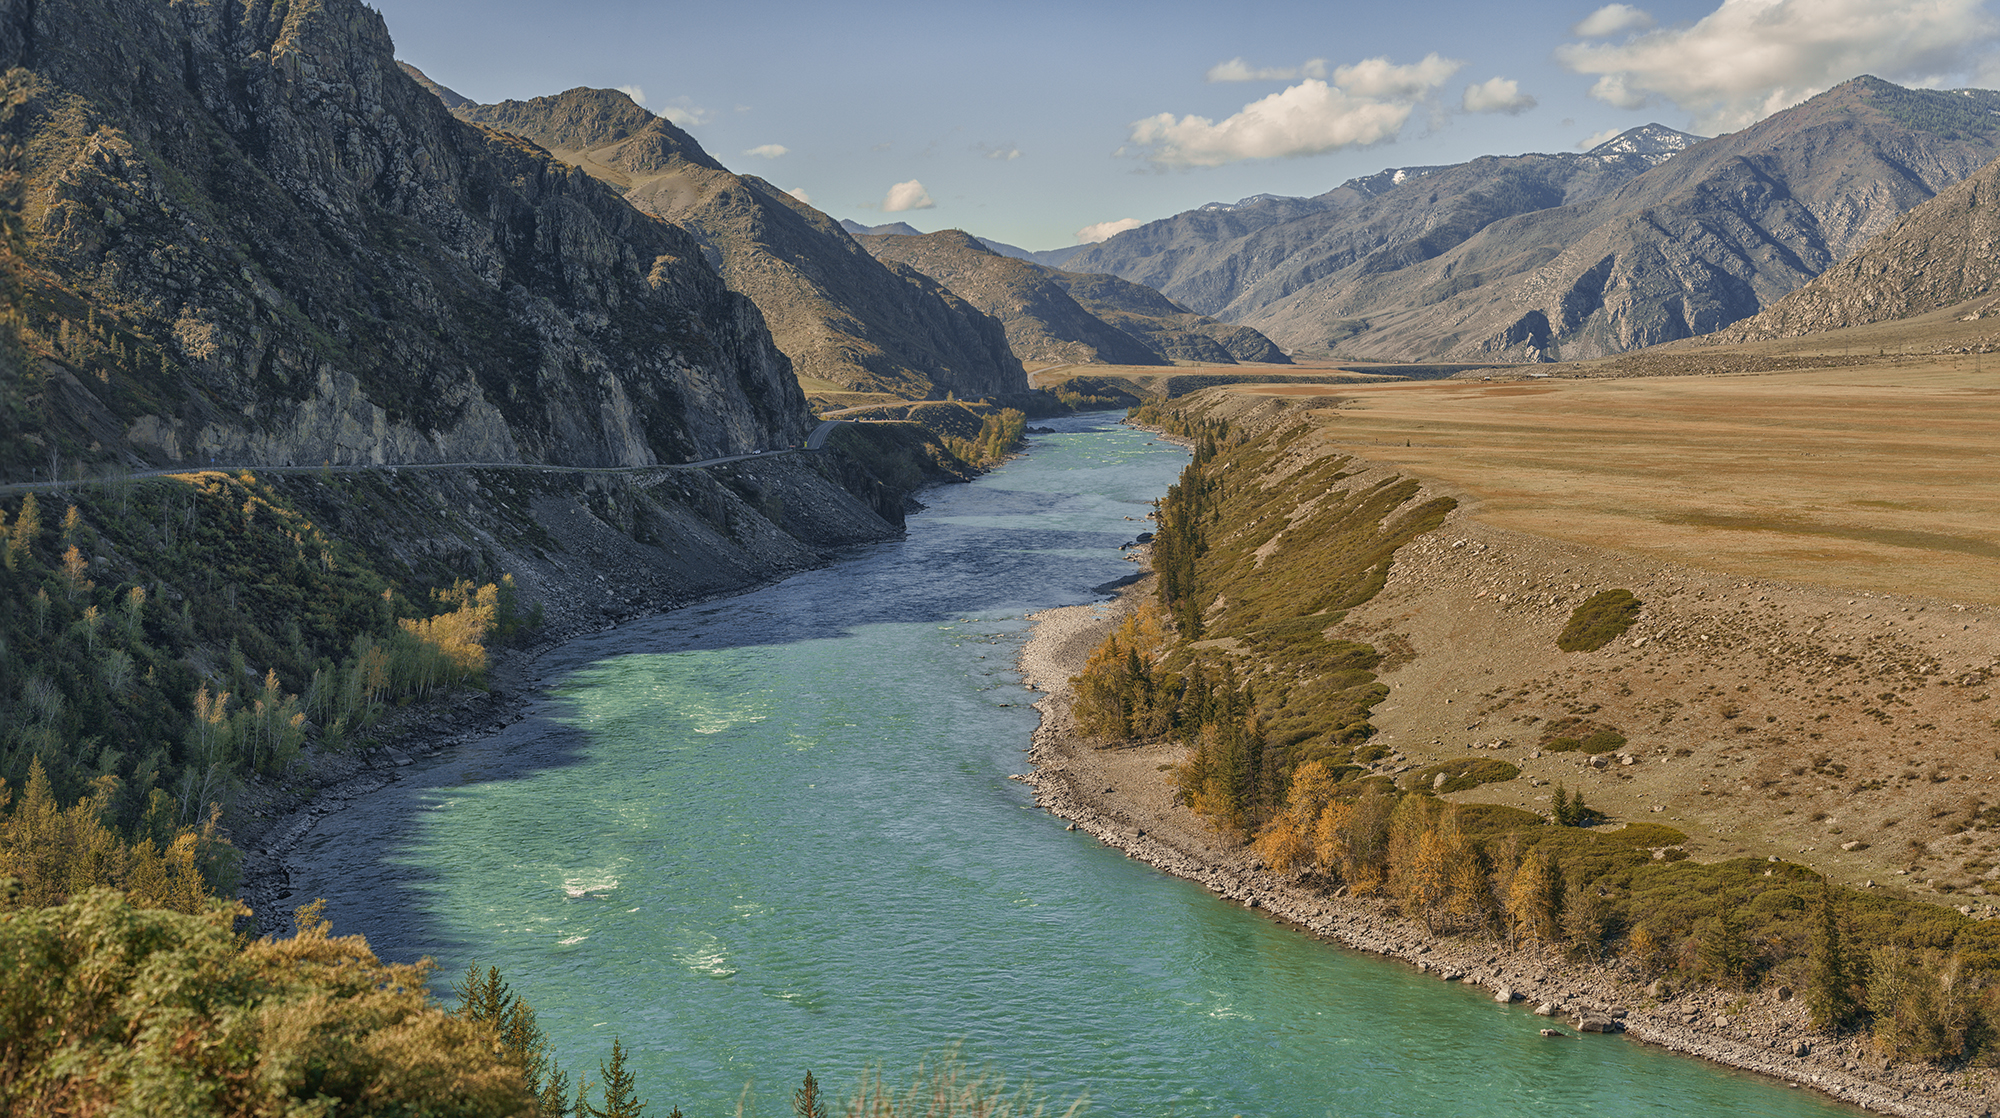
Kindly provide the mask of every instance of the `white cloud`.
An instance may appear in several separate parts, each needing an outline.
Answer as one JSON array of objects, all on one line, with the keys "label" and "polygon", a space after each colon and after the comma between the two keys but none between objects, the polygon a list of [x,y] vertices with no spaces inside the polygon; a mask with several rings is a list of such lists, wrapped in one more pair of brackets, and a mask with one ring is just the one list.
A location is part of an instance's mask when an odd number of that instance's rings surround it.
[{"label": "white cloud", "polygon": [[1239,112],[1219,122],[1201,116],[1161,113],[1133,123],[1129,142],[1157,166],[1217,166],[1240,160],[1302,156],[1394,140],[1418,104],[1429,101],[1437,87],[1464,65],[1433,53],[1413,65],[1396,65],[1381,57],[1335,69],[1332,83],[1315,76],[1247,105]]},{"label": "white cloud", "polygon": [[1407,65],[1394,65],[1385,57],[1373,58],[1334,70],[1333,83],[1350,94],[1363,97],[1409,99],[1419,98],[1451,78],[1465,63],[1444,58],[1433,51],[1419,62]]},{"label": "white cloud", "polygon": [[1118,220],[1096,223],[1077,230],[1075,236],[1077,243],[1082,244],[1097,243],[1106,240],[1120,232],[1139,227],[1143,223],[1136,218],[1126,218]]},{"label": "white cloud", "polygon": [[646,96],[642,88],[636,83],[614,87],[617,91],[625,93],[638,105],[645,106]]},{"label": "white cloud", "polygon": [[1638,8],[1622,3],[1612,3],[1597,10],[1571,28],[1571,33],[1580,38],[1599,38],[1615,35],[1626,31],[1647,29],[1655,26],[1655,20],[1650,14]]},{"label": "white cloud", "polygon": [[882,212],[889,213],[935,208],[935,203],[919,180],[912,180],[894,184],[889,189],[881,206]]},{"label": "white cloud", "polygon": [[1532,96],[1521,92],[1516,81],[1496,76],[1485,82],[1467,86],[1462,99],[1462,106],[1465,111],[1473,113],[1501,113],[1515,115],[1535,107],[1538,101]]},{"label": "white cloud", "polygon": [[1690,26],[1649,31],[1618,43],[1570,43],[1557,48],[1556,57],[1573,72],[1599,75],[1590,95],[1620,108],[1638,108],[1660,98],[1692,115],[1695,130],[1714,133],[1739,129],[1862,73],[1911,84],[1940,84],[1946,75],[1973,71],[1993,46],[1994,20],[1984,11],[1985,0],[1724,0],[1714,11]]},{"label": "white cloud", "polygon": [[1020,158],[1021,153],[1017,146],[1007,145],[990,149],[984,152],[984,157],[988,159],[1010,161]]},{"label": "white cloud", "polygon": [[812,200],[806,191],[802,188],[791,188],[784,193],[807,205],[813,205]]},{"label": "white cloud", "polygon": [[1238,57],[1211,67],[1206,73],[1205,80],[1211,83],[1255,81],[1292,81],[1303,77],[1325,79],[1329,70],[1325,59],[1311,59],[1299,67],[1253,68],[1242,58]]},{"label": "white cloud", "polygon": [[789,149],[782,145],[776,144],[763,144],[745,150],[742,154],[769,159],[775,159],[788,154]]},{"label": "white cloud", "polygon": [[715,115],[712,110],[695,105],[689,97],[680,97],[670,104],[658,110],[658,114],[679,127],[688,128],[704,124],[711,120]]},{"label": "white cloud", "polygon": [[1576,143],[1576,148],[1580,150],[1589,150],[1606,142],[1621,134],[1623,130],[1614,127],[1605,129],[1584,138]]}]

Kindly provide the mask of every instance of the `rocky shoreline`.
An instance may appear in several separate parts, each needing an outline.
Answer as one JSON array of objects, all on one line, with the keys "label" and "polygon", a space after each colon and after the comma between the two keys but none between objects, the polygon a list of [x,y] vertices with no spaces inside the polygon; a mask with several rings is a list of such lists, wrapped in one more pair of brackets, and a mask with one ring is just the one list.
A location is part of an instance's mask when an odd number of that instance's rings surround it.
[{"label": "rocky shoreline", "polygon": [[1979,1076],[1882,1063],[1865,1037],[1828,1035],[1811,1030],[1803,1004],[1786,990],[1745,994],[1648,986],[1616,965],[1582,966],[1539,948],[1514,949],[1499,941],[1433,935],[1419,922],[1399,915],[1391,902],[1329,894],[1294,875],[1269,873],[1244,844],[1222,834],[1173,801],[1161,770],[1179,757],[1179,749],[1157,745],[1098,747],[1074,733],[1069,682],[1099,642],[1151,589],[1149,578],[1109,605],[1063,607],[1034,615],[1035,626],[1018,662],[1026,684],[1043,694],[1035,705],[1043,716],[1028,753],[1035,770],[1026,778],[1042,807],[1128,855],[1341,946],[1398,959],[1440,979],[1478,984],[1493,991],[1497,1001],[1524,1002],[1549,1021],[1527,1016],[1521,1026],[1569,1035],[1572,1031],[1623,1032],[1636,1040],[1809,1088],[1864,1110],[1912,1116],[1992,1116],[1994,1098]]}]

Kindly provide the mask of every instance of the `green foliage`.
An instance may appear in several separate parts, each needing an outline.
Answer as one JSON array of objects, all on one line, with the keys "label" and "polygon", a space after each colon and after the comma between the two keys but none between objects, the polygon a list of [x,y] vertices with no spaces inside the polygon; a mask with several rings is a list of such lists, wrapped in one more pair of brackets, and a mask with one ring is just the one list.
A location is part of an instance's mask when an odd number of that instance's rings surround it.
[{"label": "green foliage", "polygon": [[1150,651],[1143,684],[1111,688],[1146,697],[1146,718],[1127,718],[1129,734],[1179,736],[1195,748],[1176,777],[1182,798],[1226,826],[1251,831],[1280,810],[1292,772],[1309,761],[1332,767],[1368,760],[1369,710],[1388,693],[1373,674],[1382,657],[1367,644],[1327,636],[1347,610],[1370,599],[1384,585],[1396,548],[1437,526],[1453,506],[1451,499],[1413,501],[1420,484],[1406,478],[1344,488],[1351,460],[1335,455],[1301,462],[1290,452],[1295,429],[1240,435],[1221,422],[1148,404],[1133,415],[1194,443],[1193,460],[1159,505],[1152,553],[1159,601],[1178,639]]},{"label": "green foliage", "polygon": [[[328,744],[365,725],[396,699],[479,681],[490,631],[523,632],[510,580],[479,588],[462,579],[433,594],[402,591],[414,581],[407,570],[383,569],[347,542],[321,531],[300,492],[342,505],[349,489],[302,478],[281,490],[249,474],[202,472],[171,478],[76,487],[65,491],[57,525],[33,492],[0,507],[9,564],[0,573],[0,778],[19,785],[38,762],[60,804],[85,800],[103,779],[102,818],[134,843],[150,811],[172,826],[149,833],[163,851],[177,828],[198,827],[249,773],[283,774],[316,730]],[[164,795],[172,810],[155,812]]]},{"label": "green foliage", "polygon": [[[1403,787],[1413,791],[1429,791],[1442,794],[1463,791],[1485,784],[1509,781],[1521,775],[1519,768],[1510,763],[1491,758],[1471,758],[1425,766],[1407,775],[1403,781]],[[1445,778],[1442,783],[1437,782],[1440,775]]]},{"label": "green foliage", "polygon": [[1586,805],[1581,791],[1570,797],[1562,784],[1558,783],[1553,799],[1551,819],[1556,825],[1566,827],[1583,827],[1592,826],[1603,821],[1604,817],[1594,809]]},{"label": "green foliage", "polygon": [[1579,717],[1567,717],[1551,721],[1544,726],[1539,743],[1540,747],[1551,752],[1579,751],[1591,754],[1612,752],[1628,744],[1628,740],[1616,728]]},{"label": "green foliage", "polygon": [[968,439],[945,435],[944,442],[958,457],[975,466],[985,466],[1000,461],[1020,446],[1026,419],[1024,412],[1009,408],[983,417],[977,434]]},{"label": "green foliage", "polygon": [[285,1114],[391,1114],[445,1118],[527,1118],[533,1107],[518,1070],[501,1057],[490,1026],[445,1012],[429,1002],[424,967],[383,963],[360,937],[333,937],[308,908],[293,939],[242,942],[232,930],[241,905],[218,905],[196,915],[135,907],[117,892],[97,888],[56,906],[0,914],[0,966],[9,977],[0,987],[0,1110],[10,1114],[169,1114],[191,1118]]},{"label": "green foliage", "polygon": [[1576,608],[1557,639],[1558,648],[1566,652],[1585,652],[1598,650],[1625,633],[1635,622],[1642,607],[1641,602],[1627,589],[1611,589],[1597,593]]},{"label": "green foliage", "polygon": [[1860,1006],[1855,994],[1857,976],[1847,937],[1842,926],[1844,914],[1838,893],[1829,885],[1823,883],[1814,913],[1807,954],[1807,974],[1803,994],[1814,1028],[1837,1031],[1847,1029],[1856,1019]]},{"label": "green foliage", "polygon": [[609,1061],[600,1064],[603,1103],[602,1107],[586,1104],[581,1110],[591,1118],[641,1118],[646,1104],[636,1095],[636,1077],[625,1065],[625,1052],[619,1039],[615,1037]]}]

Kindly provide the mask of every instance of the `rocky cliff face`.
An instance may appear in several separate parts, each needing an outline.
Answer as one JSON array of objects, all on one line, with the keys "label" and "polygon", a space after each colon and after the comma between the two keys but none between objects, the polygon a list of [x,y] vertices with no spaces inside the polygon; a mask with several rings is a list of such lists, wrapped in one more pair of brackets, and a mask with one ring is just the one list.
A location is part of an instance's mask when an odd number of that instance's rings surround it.
[{"label": "rocky cliff face", "polygon": [[1993,290],[2000,272],[2000,161],[1996,161],[1910,212],[1855,253],[1756,316],[1700,341],[1724,344],[1805,334],[1911,317],[1977,300],[1963,309],[1963,318],[1984,318],[1997,311]]},{"label": "rocky cliff face", "polygon": [[464,119],[525,138],[621,190],[635,207],[683,226],[696,238],[730,287],[755,301],[798,374],[815,388],[889,392],[913,398],[977,397],[1027,392],[1026,375],[998,323],[923,274],[882,265],[859,247],[837,222],[757,177],[734,175],[706,153],[690,135],[640,107],[618,91],[579,88],[551,97],[479,106],[419,76]]},{"label": "rocky cliff face", "polygon": [[16,470],[29,442],[37,452],[163,464],[193,461],[335,462],[506,461],[631,465],[699,458],[799,440],[810,422],[790,368],[751,302],[728,291],[685,232],[634,210],[611,189],[522,141],[462,124],[396,65],[381,16],[354,0],[230,3],[213,0],[18,0],[0,5],[0,56],[21,94],[6,137],[24,150],[25,332],[39,359],[23,392],[47,426],[10,440]]}]

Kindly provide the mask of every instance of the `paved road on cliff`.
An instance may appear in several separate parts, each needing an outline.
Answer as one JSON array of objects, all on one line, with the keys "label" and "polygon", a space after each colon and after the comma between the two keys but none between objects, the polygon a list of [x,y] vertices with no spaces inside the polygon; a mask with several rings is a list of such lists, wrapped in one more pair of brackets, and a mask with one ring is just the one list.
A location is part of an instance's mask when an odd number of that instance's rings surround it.
[{"label": "paved road on cliff", "polygon": [[249,470],[271,473],[306,473],[313,472],[354,473],[372,471],[459,469],[524,469],[547,473],[616,473],[658,469],[695,469],[755,459],[776,457],[801,451],[820,451],[835,428],[851,421],[823,420],[812,431],[803,447],[731,455],[684,463],[664,463],[640,466],[590,467],[564,466],[518,462],[452,462],[305,466],[237,463],[233,464],[217,463],[135,471],[113,478],[9,483],[0,486],[0,492],[51,491],[74,485],[177,476],[205,472],[230,472]]}]

